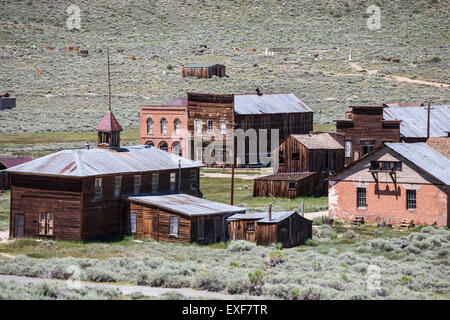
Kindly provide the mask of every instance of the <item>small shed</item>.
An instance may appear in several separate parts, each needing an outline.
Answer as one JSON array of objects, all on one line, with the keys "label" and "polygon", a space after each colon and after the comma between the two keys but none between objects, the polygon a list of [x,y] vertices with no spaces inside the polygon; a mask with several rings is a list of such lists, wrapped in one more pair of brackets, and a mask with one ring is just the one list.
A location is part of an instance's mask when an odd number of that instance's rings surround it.
[{"label": "small shed", "polygon": [[316,186],[320,185],[320,175],[316,172],[302,172],[298,173],[279,173],[254,179],[253,197],[271,197],[269,196],[288,198],[292,199],[301,196],[311,196],[320,193],[319,190],[316,190]]},{"label": "small shed", "polygon": [[0,158],[0,190],[6,190],[10,188],[10,181],[8,172],[6,171],[5,170],[13,167],[20,164],[33,160],[33,158],[29,156],[24,156],[26,157],[16,157],[4,158]]},{"label": "small shed", "polygon": [[307,239],[312,238],[312,221],[305,218],[300,215],[295,211],[277,212],[272,212],[262,212],[242,214],[237,214],[233,215],[227,219],[228,223],[228,232],[232,241],[243,240],[254,242],[259,245],[268,245],[276,243],[281,243],[283,247],[292,247],[304,243]]},{"label": "small shed", "polygon": [[135,196],[131,196],[127,198],[129,204],[128,208],[130,220],[130,232],[135,238],[144,239],[153,239],[159,241],[209,244],[228,240],[225,219],[235,213],[245,213],[245,208],[238,207],[215,202],[185,194],[167,194],[165,195]]},{"label": "small shed", "polygon": [[9,96],[9,93],[5,92],[0,92],[0,110],[9,109],[11,109],[15,107],[16,105],[16,98],[13,98]]},{"label": "small shed", "polygon": [[182,77],[189,77],[206,78],[208,79],[215,75],[215,76],[220,77],[225,77],[225,66],[218,64],[202,64],[196,63],[198,64],[190,64],[182,67]]}]

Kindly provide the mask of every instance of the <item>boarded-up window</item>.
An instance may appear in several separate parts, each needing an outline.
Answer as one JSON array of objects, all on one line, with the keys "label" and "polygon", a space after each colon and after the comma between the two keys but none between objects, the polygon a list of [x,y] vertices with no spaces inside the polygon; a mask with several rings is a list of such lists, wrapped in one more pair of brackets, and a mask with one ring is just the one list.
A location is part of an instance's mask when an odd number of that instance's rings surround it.
[{"label": "boarded-up window", "polygon": [[95,180],[94,195],[95,199],[100,199],[102,196],[102,178],[96,178]]},{"label": "boarded-up window", "polygon": [[197,190],[197,171],[195,170],[191,170],[190,173],[190,189],[193,190]]},{"label": "boarded-up window", "polygon": [[366,199],[366,188],[357,188],[357,206],[360,207],[365,207],[367,206]]},{"label": "boarded-up window", "polygon": [[176,174],[177,173],[173,172],[171,173],[170,174],[170,191],[172,192],[176,191]]},{"label": "boarded-up window", "polygon": [[131,212],[130,215],[131,229],[131,233],[136,233],[137,231],[137,223],[136,218],[137,216],[135,212]]},{"label": "boarded-up window", "polygon": [[416,209],[416,190],[407,190],[407,209]]},{"label": "boarded-up window", "polygon": [[197,226],[198,240],[200,241],[204,240],[204,231],[205,221],[203,217],[199,217],[197,221]]},{"label": "boarded-up window", "polygon": [[152,191],[153,193],[157,193],[159,190],[159,174],[152,174]]},{"label": "boarded-up window", "polygon": [[349,158],[350,157],[351,157],[352,146],[352,142],[350,141],[345,141],[345,157]]},{"label": "boarded-up window", "polygon": [[171,216],[170,219],[170,235],[173,236],[178,236],[178,217],[176,216]]},{"label": "boarded-up window", "polygon": [[54,234],[54,215],[51,213],[40,213],[39,217],[39,221],[38,230],[39,235],[44,235],[53,236]]},{"label": "boarded-up window", "polygon": [[134,178],[134,194],[139,194],[141,189],[141,175],[135,175]]},{"label": "boarded-up window", "polygon": [[115,182],[114,195],[116,198],[120,196],[121,190],[122,176],[116,176],[115,178]]}]

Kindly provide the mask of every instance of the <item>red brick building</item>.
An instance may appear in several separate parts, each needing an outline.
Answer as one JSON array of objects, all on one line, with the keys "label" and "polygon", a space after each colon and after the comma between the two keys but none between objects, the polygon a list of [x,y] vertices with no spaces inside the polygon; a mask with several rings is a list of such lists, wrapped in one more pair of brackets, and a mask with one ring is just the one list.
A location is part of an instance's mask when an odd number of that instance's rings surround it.
[{"label": "red brick building", "polygon": [[430,225],[435,223],[439,226],[450,226],[449,215],[449,208],[450,160],[441,153],[424,143],[386,143],[386,144],[367,154],[330,179],[329,184],[329,215],[336,218],[350,221],[358,217],[363,217],[365,221],[382,222],[393,224],[400,224],[404,219],[411,220],[414,225]]}]

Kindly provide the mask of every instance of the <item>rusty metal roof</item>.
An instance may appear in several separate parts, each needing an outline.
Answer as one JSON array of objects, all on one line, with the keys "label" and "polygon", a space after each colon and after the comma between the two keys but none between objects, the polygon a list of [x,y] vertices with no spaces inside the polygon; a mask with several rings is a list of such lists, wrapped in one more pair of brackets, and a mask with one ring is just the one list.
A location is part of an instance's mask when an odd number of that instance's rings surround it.
[{"label": "rusty metal roof", "polygon": [[34,159],[30,156],[26,156],[24,157],[18,157],[4,158],[0,158],[0,164],[7,168],[10,168],[30,161]]},{"label": "rusty metal roof", "polygon": [[434,149],[438,151],[444,155],[448,158],[450,158],[450,137],[432,137],[428,139],[427,139],[426,143]]},{"label": "rusty metal roof", "polygon": [[108,111],[96,128],[97,131],[106,132],[114,132],[123,131],[122,127],[121,126],[111,111]]},{"label": "rusty metal roof", "polygon": [[296,211],[285,211],[281,212],[272,212],[271,215],[271,220],[268,219],[268,212],[259,212],[239,214],[235,214],[226,219],[230,221],[243,220],[257,220],[258,223],[277,223],[289,217],[294,214],[297,214]]},{"label": "rusty metal roof", "polygon": [[[399,107],[397,108],[385,108],[383,111],[383,116],[385,120],[403,120],[400,124],[400,133],[402,137],[411,138],[422,138],[427,137],[427,107]],[[432,109],[430,113],[430,137],[447,136],[447,131],[450,130],[450,106],[446,105],[444,106],[432,106]]]},{"label": "rusty metal roof", "polygon": [[425,143],[422,142],[418,143],[386,143],[385,145],[407,159],[426,172],[447,185],[450,185],[450,160],[445,156]]},{"label": "rusty metal roof", "polygon": [[241,207],[233,206],[204,199],[185,194],[168,194],[166,195],[136,196],[131,196],[127,198],[131,200],[165,209],[170,211],[189,216],[217,215],[238,213],[245,212],[246,209]]},{"label": "rusty metal roof", "polygon": [[314,112],[293,94],[264,94],[260,96],[256,94],[236,94],[234,97],[234,109],[236,114],[266,114],[287,113]]},{"label": "rusty metal roof", "polygon": [[9,172],[26,173],[34,174],[81,177],[124,173],[156,171],[178,169],[180,159],[181,168],[194,168],[203,167],[203,164],[176,155],[151,146],[143,146],[141,145],[124,148],[114,149],[97,149],[65,150],[54,153],[8,169]]},{"label": "rusty metal roof", "polygon": [[330,133],[312,133],[308,134],[291,135],[293,137],[308,149],[328,149],[333,150],[344,149],[344,147],[335,139],[333,137]]}]

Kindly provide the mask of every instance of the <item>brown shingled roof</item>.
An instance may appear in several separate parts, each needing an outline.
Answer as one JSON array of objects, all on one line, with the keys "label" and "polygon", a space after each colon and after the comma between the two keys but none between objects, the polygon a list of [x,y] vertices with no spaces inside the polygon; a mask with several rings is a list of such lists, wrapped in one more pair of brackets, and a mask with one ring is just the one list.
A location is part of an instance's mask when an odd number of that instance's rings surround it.
[{"label": "brown shingled roof", "polygon": [[447,157],[448,158],[450,158],[450,137],[430,137],[426,142],[429,146],[436,150]]}]

